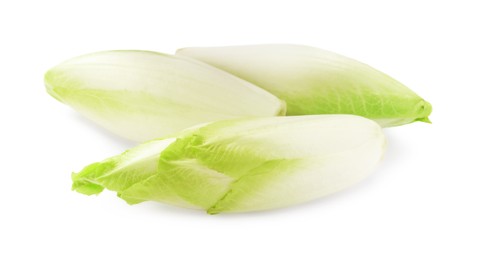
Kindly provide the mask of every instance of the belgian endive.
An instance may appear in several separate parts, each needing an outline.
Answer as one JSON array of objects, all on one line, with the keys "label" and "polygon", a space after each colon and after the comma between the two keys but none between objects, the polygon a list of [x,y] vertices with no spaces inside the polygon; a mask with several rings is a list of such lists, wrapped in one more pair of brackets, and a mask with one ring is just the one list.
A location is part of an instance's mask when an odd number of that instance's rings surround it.
[{"label": "belgian endive", "polygon": [[354,114],[363,116],[374,120],[384,127],[406,124],[416,121],[429,122],[428,117],[431,112],[431,105],[411,90],[396,80],[377,70],[367,65],[346,57],[328,51],[306,46],[278,44],[274,45],[262,45],[196,48],[186,48],[178,50],[177,54],[191,57],[210,64],[244,79],[264,89],[287,102],[287,115],[330,114]]},{"label": "belgian endive", "polygon": [[242,212],[272,209],[309,201],[343,189],[361,180],[371,172],[382,157],[385,145],[385,140],[380,126],[371,120],[353,115],[319,115],[317,116],[302,116],[236,119],[215,122],[189,129],[163,139],[152,140],[123,153],[100,162],[89,165],[80,172],[72,175],[74,190],[86,194],[98,194],[105,188],[117,192],[118,196],[131,204],[147,201],[156,201],[183,207],[203,209],[212,214],[223,212]]},{"label": "belgian endive", "polygon": [[94,122],[121,136],[132,140],[143,141],[174,133],[197,124],[238,117],[255,116],[273,116],[285,114],[285,107],[282,101],[266,91],[228,73],[196,60],[184,57],[145,51],[107,51],[77,57],[60,64],[47,72],[45,76],[47,91],[58,100],[69,105]]}]

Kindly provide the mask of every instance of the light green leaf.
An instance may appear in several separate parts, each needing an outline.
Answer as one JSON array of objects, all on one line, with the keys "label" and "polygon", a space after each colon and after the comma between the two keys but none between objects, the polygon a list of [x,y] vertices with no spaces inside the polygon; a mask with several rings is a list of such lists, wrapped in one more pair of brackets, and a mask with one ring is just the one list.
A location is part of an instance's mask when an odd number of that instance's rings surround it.
[{"label": "light green leaf", "polygon": [[203,209],[212,214],[223,212],[239,212],[263,210],[283,207],[312,200],[341,190],[358,182],[370,174],[381,158],[385,147],[385,140],[380,126],[368,119],[351,115],[321,115],[317,116],[301,116],[239,119],[219,121],[187,130],[167,139],[151,141],[128,151],[123,154],[86,167],[83,171],[73,175],[73,189],[85,194],[97,194],[104,188],[118,192],[119,196],[131,204],[147,201],[156,201],[186,207]]},{"label": "light green leaf", "polygon": [[418,121],[429,122],[428,117],[431,112],[431,105],[405,86],[387,75],[369,66],[349,58],[328,51],[306,46],[275,44],[277,45],[262,45],[196,48],[186,48],[178,50],[176,54],[190,57],[205,62],[242,78],[264,89],[287,102],[287,115],[332,114],[353,114],[363,116],[374,120],[384,127],[400,125]]},{"label": "light green leaf", "polygon": [[67,61],[49,70],[44,77],[48,93],[60,101],[71,106],[85,116],[114,133],[131,140],[144,141],[170,134],[198,124],[232,118],[250,116],[273,116],[285,114],[285,104],[271,94],[239,78],[211,66],[190,58],[143,51],[108,51],[81,56]]}]

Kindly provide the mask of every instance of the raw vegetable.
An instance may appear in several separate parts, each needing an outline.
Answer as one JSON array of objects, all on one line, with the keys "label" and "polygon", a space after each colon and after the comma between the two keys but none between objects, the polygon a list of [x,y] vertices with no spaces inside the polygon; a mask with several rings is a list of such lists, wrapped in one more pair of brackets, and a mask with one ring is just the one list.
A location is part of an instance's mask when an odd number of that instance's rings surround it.
[{"label": "raw vegetable", "polygon": [[327,51],[307,46],[275,44],[277,45],[262,45],[196,48],[185,48],[177,51],[178,55],[188,56],[215,66],[244,79],[264,89],[287,102],[287,115],[330,114],[353,114],[363,116],[374,120],[384,127],[400,125],[418,121],[429,122],[428,118],[432,109],[430,104],[401,83],[369,66],[349,58]]},{"label": "raw vegetable", "polygon": [[197,124],[238,117],[255,116],[273,116],[285,114],[285,106],[283,102],[268,92],[230,74],[199,61],[184,57],[145,51],[106,51],[73,58],[51,69],[44,77],[48,93],[60,101],[72,107],[88,118],[116,134],[135,141],[144,141],[173,133]]},{"label": "raw vegetable", "polygon": [[320,115],[316,116],[301,116],[239,119],[220,121],[192,128],[168,137],[147,142],[123,153],[100,162],[89,165],[80,172],[72,175],[74,190],[88,195],[101,193],[104,188],[117,192],[119,197],[132,204],[148,201],[156,201],[191,208],[203,209],[212,214],[223,212],[241,212],[263,210],[283,207],[312,200],[341,190],[365,178],[374,168],[381,158],[385,147],[385,140],[380,126],[368,119],[351,115]]}]

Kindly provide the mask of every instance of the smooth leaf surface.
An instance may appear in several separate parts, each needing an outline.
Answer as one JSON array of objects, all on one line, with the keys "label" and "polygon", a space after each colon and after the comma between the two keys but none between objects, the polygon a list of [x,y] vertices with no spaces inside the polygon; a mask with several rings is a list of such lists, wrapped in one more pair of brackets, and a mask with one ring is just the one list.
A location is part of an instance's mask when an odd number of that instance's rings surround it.
[{"label": "smooth leaf surface", "polygon": [[279,44],[266,45],[193,48],[184,48],[177,51],[178,55],[188,56],[207,63],[240,77],[266,90],[287,102],[287,115],[334,114],[353,114],[363,116],[374,120],[384,127],[400,125],[418,121],[429,122],[428,116],[431,112],[431,105],[411,90],[393,78],[367,65],[354,60],[328,51],[306,46]]},{"label": "smooth leaf surface", "polygon": [[126,138],[137,141],[145,141],[174,133],[197,124],[238,117],[255,116],[271,116],[282,115],[286,112],[284,103],[268,92],[232,75],[208,65],[190,58],[145,51],[107,51],[76,57],[53,68],[46,73],[45,82],[48,92],[58,100],[72,107],[85,116],[114,133]]}]

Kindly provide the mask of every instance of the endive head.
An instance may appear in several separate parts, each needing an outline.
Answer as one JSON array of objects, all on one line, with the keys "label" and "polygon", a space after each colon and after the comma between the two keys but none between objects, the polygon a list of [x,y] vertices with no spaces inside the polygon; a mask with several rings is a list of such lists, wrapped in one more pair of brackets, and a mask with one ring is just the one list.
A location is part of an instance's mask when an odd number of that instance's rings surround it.
[{"label": "endive head", "polygon": [[374,120],[383,126],[392,126],[405,124],[417,121],[429,122],[428,117],[432,110],[430,104],[404,85],[387,75],[365,64],[338,54],[312,47],[296,45],[278,44],[262,45],[194,48],[184,48],[177,51],[178,55],[191,57],[212,65],[244,79],[266,90],[287,102],[287,115],[329,114],[353,114],[363,116]]},{"label": "endive head", "polygon": [[49,94],[60,101],[72,107],[85,116],[114,133],[132,140],[143,141],[170,134],[197,124],[238,117],[257,116],[273,116],[285,114],[285,104],[270,93],[230,74],[199,61],[184,57],[145,51],[107,51],[77,57],[60,64],[47,72],[45,76],[45,83]]},{"label": "endive head", "polygon": [[238,119],[214,122],[185,131],[166,139],[154,140],[134,148],[122,154],[88,166],[80,172],[73,175],[73,189],[86,194],[97,194],[105,188],[116,191],[121,198],[132,204],[144,201],[156,201],[184,207],[203,209],[212,214],[223,212],[239,212],[263,210],[283,207],[312,200],[339,191],[356,183],[370,174],[381,158],[385,147],[385,140],[381,129],[375,122],[361,117],[349,115],[322,115],[320,116],[302,116]]}]

